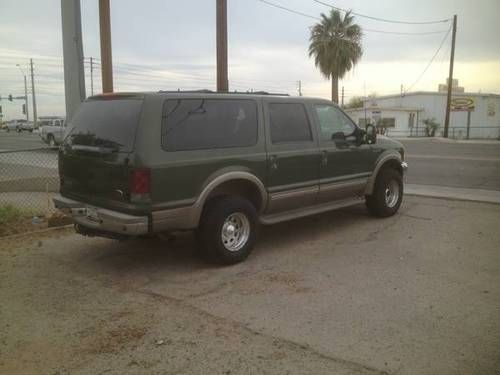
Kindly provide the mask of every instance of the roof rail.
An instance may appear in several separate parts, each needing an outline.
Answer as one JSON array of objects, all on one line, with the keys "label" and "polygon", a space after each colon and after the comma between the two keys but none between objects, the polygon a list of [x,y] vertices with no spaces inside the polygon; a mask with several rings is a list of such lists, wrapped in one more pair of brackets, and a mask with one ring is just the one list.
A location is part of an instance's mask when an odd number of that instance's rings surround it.
[{"label": "roof rail", "polygon": [[264,91],[240,91],[224,92],[220,92],[207,89],[202,89],[198,90],[160,90],[159,93],[185,93],[190,94],[188,93],[215,94],[230,94],[253,95],[262,95],[283,96],[289,96],[289,94],[283,93],[272,93]]}]

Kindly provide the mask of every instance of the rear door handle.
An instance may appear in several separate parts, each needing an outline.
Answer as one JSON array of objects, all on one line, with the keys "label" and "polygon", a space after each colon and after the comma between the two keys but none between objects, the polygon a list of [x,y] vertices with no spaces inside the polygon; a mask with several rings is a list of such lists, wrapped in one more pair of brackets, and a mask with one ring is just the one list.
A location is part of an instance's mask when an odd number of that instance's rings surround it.
[{"label": "rear door handle", "polygon": [[323,166],[327,166],[328,162],[328,151],[323,151],[322,154],[321,161],[321,165]]},{"label": "rear door handle", "polygon": [[270,166],[271,170],[277,170],[278,168],[278,163],[277,156],[275,155],[271,155],[270,158]]}]

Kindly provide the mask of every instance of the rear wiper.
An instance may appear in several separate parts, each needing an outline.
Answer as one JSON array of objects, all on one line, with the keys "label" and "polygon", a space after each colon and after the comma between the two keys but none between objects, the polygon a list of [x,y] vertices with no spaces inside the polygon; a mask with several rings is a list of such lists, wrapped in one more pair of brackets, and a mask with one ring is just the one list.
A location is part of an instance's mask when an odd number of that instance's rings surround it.
[{"label": "rear wiper", "polygon": [[105,154],[109,154],[113,153],[118,152],[118,149],[105,147],[92,146],[80,145],[71,145],[70,148],[71,150],[80,151],[85,151],[98,153]]}]

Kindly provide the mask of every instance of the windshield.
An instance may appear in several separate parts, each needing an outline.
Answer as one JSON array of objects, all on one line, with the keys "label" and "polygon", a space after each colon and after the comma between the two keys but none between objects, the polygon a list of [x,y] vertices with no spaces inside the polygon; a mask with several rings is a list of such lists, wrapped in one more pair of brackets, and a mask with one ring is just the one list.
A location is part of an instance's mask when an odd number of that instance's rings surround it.
[{"label": "windshield", "polygon": [[123,152],[129,152],[133,150],[135,139],[135,133],[139,118],[143,101],[140,99],[128,99],[96,100],[91,100],[83,103],[73,118],[69,123],[70,130],[65,140],[65,145],[74,145],[114,149],[112,150]]}]

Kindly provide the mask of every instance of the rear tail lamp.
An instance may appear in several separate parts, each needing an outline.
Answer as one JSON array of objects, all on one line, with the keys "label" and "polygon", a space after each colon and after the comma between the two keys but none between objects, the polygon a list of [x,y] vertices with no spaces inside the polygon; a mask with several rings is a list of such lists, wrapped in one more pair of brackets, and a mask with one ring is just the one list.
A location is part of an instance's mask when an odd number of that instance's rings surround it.
[{"label": "rear tail lamp", "polygon": [[129,188],[130,192],[130,196],[132,201],[141,200],[146,200],[150,198],[151,186],[151,173],[150,169],[145,168],[141,168],[132,170],[130,176],[130,184]]}]

